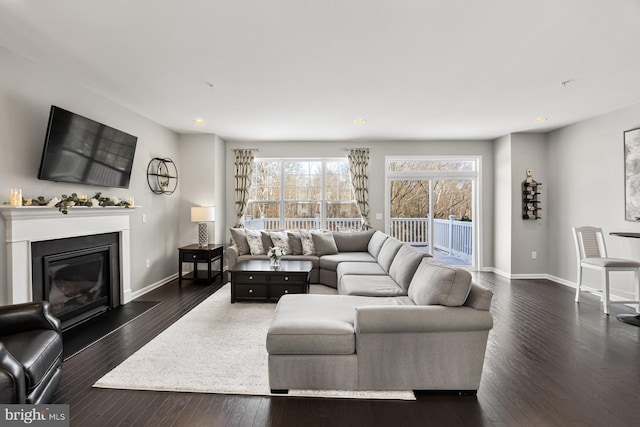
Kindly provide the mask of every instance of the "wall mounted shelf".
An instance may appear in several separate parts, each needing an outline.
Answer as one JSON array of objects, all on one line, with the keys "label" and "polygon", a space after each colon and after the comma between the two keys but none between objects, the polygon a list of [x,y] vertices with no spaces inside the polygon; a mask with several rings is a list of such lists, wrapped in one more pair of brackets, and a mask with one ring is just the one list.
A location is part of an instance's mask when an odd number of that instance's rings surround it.
[{"label": "wall mounted shelf", "polygon": [[541,209],[539,197],[540,195],[540,186],[543,184],[536,181],[532,178],[531,170],[527,170],[527,178],[522,183],[522,201],[523,219],[528,220],[536,220],[541,218],[539,214]]},{"label": "wall mounted shelf", "polygon": [[147,169],[147,179],[149,187],[154,194],[163,194],[168,195],[174,193],[177,187],[178,179],[178,173],[175,163],[169,158],[153,158],[149,163]]}]

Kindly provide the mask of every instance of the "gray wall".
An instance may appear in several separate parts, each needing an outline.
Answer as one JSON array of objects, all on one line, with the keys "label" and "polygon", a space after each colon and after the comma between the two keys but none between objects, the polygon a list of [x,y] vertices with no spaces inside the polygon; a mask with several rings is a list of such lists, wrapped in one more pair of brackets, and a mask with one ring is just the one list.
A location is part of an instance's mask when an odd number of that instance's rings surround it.
[{"label": "gray wall", "polygon": [[[198,225],[190,221],[190,208],[194,206],[215,206],[215,178],[213,165],[215,160],[215,146],[216,136],[208,134],[196,134],[192,135],[181,135],[179,151],[181,160],[186,166],[180,175],[181,189],[180,218],[180,246],[186,245],[198,242]],[[208,224],[210,241],[216,240],[215,231],[213,224]]]},{"label": "gray wall", "polygon": [[[233,182],[234,168],[233,148],[257,148],[256,157],[273,158],[346,157],[348,148],[361,147],[370,149],[369,189],[372,227],[384,230],[384,220],[375,220],[376,213],[386,214],[384,209],[385,167],[385,156],[404,155],[408,156],[431,155],[470,155],[482,157],[482,174],[481,178],[483,223],[481,227],[483,257],[481,268],[493,266],[493,180],[493,143],[489,141],[402,141],[386,142],[382,141],[316,142],[287,142],[227,141],[226,175],[228,184]],[[229,238],[228,229],[235,222],[234,192],[233,185],[228,185],[226,190],[227,210],[227,238]]]},{"label": "gray wall", "polygon": [[[512,201],[511,246],[511,275],[523,274],[529,276],[546,274],[547,270],[546,260],[547,256],[547,208],[546,204],[547,196],[546,134],[511,134],[511,187]],[[522,220],[522,183],[526,178],[526,169],[531,169],[533,177],[537,181],[542,183],[540,199],[542,208],[540,220]],[[537,258],[533,260],[531,254],[534,250],[537,254]]]},{"label": "gray wall", "polygon": [[[120,105],[115,103],[60,74],[14,54],[0,47],[0,68],[2,75],[0,82],[0,196],[0,203],[8,202],[10,188],[17,187],[22,188],[24,197],[36,197],[40,195],[49,198],[65,193],[80,192],[90,194],[99,191],[105,195],[123,197],[134,196],[136,205],[144,206],[133,211],[131,218],[132,289],[133,293],[162,280],[176,273],[176,249],[179,243],[177,233],[180,193],[180,188],[171,196],[154,195],[148,187],[146,179],[147,163],[154,157],[169,157],[175,160],[179,171],[184,167],[178,156],[178,138],[177,134]],[[56,105],[104,123],[137,136],[138,140],[130,189],[105,188],[39,181],[37,176],[51,104]],[[0,246],[0,304],[6,303],[6,250],[3,242]],[[3,221],[0,230],[0,243],[6,240]],[[145,269],[145,262],[148,258],[152,267]],[[142,223],[142,214],[147,216],[147,223]]]},{"label": "gray wall", "polygon": [[[635,259],[640,259],[640,240],[610,236],[608,232],[617,231],[640,232],[640,223],[624,221],[624,186],[623,131],[640,127],[640,103],[623,109],[572,125],[550,133],[548,137],[547,157],[548,183],[545,192],[548,196],[546,216],[548,225],[548,249],[547,272],[557,280],[570,284],[576,281],[576,256],[570,227],[586,225],[601,226],[605,232],[608,251],[610,256]],[[630,281],[622,276],[613,286],[612,292],[628,298],[632,289]],[[586,278],[588,283],[594,283],[597,278],[592,275]]]},{"label": "gray wall", "polygon": [[507,275],[511,275],[511,238],[512,206],[513,202],[512,198],[511,167],[511,134],[498,139],[494,143],[494,211],[493,222],[495,233],[492,237],[494,241],[494,266],[496,270]]},{"label": "gray wall", "polygon": [[[494,271],[509,278],[546,276],[547,228],[545,216],[546,210],[542,210],[542,220],[522,220],[522,189],[521,184],[526,178],[526,170],[531,169],[535,180],[544,184],[546,180],[546,134],[537,134],[515,133],[500,138],[494,142],[494,158],[495,164],[494,185],[495,197],[494,212],[495,242]],[[541,198],[541,206],[545,209],[545,188],[543,184]],[[531,257],[534,250],[537,254],[536,260]]]}]

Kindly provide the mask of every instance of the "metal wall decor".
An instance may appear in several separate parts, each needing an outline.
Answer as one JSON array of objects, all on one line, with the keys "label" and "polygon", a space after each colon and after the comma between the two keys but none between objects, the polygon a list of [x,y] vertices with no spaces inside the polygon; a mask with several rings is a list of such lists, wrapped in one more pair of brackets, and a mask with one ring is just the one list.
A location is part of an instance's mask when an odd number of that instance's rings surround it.
[{"label": "metal wall decor", "polygon": [[171,194],[176,190],[178,181],[178,173],[175,163],[169,158],[153,158],[149,163],[147,169],[147,179],[149,187],[154,194],[163,194],[167,195]]}]

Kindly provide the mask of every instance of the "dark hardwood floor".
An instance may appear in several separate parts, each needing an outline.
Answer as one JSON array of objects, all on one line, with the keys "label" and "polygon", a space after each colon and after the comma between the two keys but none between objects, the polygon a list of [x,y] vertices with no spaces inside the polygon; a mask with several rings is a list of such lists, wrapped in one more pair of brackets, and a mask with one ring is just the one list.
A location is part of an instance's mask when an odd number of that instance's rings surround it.
[{"label": "dark hardwood floor", "polygon": [[139,299],[161,301],[159,305],[64,363],[62,382],[56,394],[54,403],[70,403],[71,426],[397,426],[636,426],[640,412],[640,328],[616,321],[615,314],[634,312],[625,306],[613,306],[611,316],[603,315],[597,297],[586,294],[579,305],[573,302],[573,290],[546,280],[508,280],[489,273],[477,273],[474,278],[495,292],[492,308],[496,324],[490,335],[481,387],[476,396],[459,396],[431,394],[418,395],[417,401],[363,401],[336,399],[269,397],[96,389],[90,387],[93,383],[219,288],[219,285],[206,286],[185,282],[180,289],[175,281]]}]

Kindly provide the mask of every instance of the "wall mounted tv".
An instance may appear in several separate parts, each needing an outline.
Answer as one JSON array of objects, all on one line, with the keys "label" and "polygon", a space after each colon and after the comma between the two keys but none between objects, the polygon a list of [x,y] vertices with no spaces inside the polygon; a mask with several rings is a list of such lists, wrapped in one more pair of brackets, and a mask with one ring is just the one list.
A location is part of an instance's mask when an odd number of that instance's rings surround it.
[{"label": "wall mounted tv", "polygon": [[44,180],[110,187],[128,188],[135,152],[137,137],[58,107],[52,105],[50,114],[38,178]]}]

